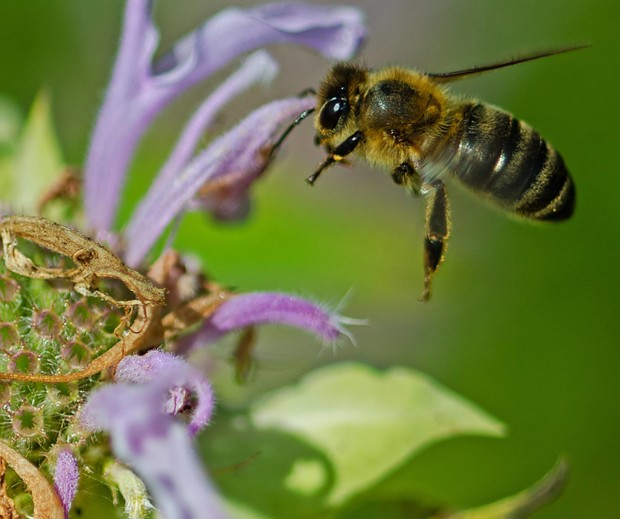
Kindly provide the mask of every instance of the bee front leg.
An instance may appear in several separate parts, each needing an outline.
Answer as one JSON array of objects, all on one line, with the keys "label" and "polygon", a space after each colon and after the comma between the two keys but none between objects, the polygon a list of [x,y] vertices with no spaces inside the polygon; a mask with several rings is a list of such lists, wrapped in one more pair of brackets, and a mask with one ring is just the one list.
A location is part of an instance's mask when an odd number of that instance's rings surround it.
[{"label": "bee front leg", "polygon": [[448,199],[444,184],[439,180],[435,180],[430,183],[422,185],[422,193],[427,195],[425,236],[424,245],[424,264],[425,268],[424,285],[424,290],[420,298],[423,301],[427,301],[430,297],[431,282],[436,271],[443,260],[450,231],[450,211]]},{"label": "bee front leg", "polygon": [[342,162],[344,158],[353,152],[358,145],[362,142],[364,137],[362,131],[356,131],[341,143],[333,149],[329,155],[319,166],[315,173],[305,180],[312,186],[324,169],[338,162]]}]

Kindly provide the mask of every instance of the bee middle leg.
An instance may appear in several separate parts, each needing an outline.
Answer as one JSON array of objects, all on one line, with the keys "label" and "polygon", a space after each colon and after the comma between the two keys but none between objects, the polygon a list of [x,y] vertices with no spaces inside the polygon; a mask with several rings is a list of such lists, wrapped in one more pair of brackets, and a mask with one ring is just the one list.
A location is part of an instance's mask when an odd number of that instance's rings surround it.
[{"label": "bee middle leg", "polygon": [[391,175],[394,182],[398,185],[404,186],[412,192],[417,195],[420,193],[421,185],[421,179],[419,174],[412,165],[407,162],[403,162],[393,169]]},{"label": "bee middle leg", "polygon": [[444,184],[439,180],[435,180],[422,186],[422,192],[427,196],[426,213],[425,238],[424,243],[424,266],[425,270],[424,281],[424,289],[420,299],[426,302],[430,297],[431,283],[435,273],[442,262],[444,258],[450,231],[450,209],[447,195]]}]

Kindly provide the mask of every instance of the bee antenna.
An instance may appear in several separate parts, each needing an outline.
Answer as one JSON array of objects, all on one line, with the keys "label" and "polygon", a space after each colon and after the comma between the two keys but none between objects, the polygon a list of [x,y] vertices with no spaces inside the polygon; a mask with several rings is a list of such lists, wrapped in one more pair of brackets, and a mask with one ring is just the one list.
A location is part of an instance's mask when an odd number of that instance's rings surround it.
[{"label": "bee antenna", "polygon": [[274,156],[275,154],[281,146],[284,141],[295,127],[297,126],[305,119],[315,111],[315,107],[309,109],[302,112],[287,128],[281,135],[272,147],[270,152],[269,159],[270,161]]}]

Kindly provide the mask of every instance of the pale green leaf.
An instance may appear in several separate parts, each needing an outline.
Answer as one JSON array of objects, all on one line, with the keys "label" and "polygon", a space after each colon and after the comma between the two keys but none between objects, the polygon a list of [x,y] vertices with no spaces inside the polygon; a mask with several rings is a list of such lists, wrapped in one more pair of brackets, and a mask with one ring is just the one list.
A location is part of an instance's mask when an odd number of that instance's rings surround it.
[{"label": "pale green leaf", "polygon": [[13,161],[13,170],[11,176],[12,185],[10,191],[4,196],[10,199],[11,205],[18,213],[29,214],[35,214],[37,202],[43,193],[59,176],[63,163],[59,143],[53,127],[49,95],[42,90],[37,96],[32,106],[21,135]]},{"label": "pale green leaf", "polygon": [[0,193],[3,193],[3,199],[8,197],[12,183],[14,155],[19,132],[22,125],[22,116],[16,103],[6,97],[0,96]]},{"label": "pale green leaf", "polygon": [[238,502],[230,500],[224,501],[224,506],[229,518],[240,519],[273,519],[268,515],[266,515],[257,510]]},{"label": "pale green leaf", "polygon": [[481,507],[448,515],[441,515],[441,519],[523,519],[530,516],[541,507],[555,500],[562,492],[566,484],[568,473],[568,464],[561,459],[549,473],[532,487],[518,494]]},{"label": "pale green leaf", "polygon": [[8,98],[0,95],[0,151],[5,147],[14,145],[20,128],[22,124],[22,115],[18,106],[15,102]]},{"label": "pale green leaf", "polygon": [[[462,398],[443,387],[428,377],[409,369],[395,368],[382,372],[361,364],[340,364],[321,369],[307,376],[296,386],[281,389],[269,395],[253,407],[251,416],[257,428],[277,430],[289,433],[325,454],[333,466],[333,482],[326,500],[331,505],[341,504],[350,497],[374,484],[410,457],[434,442],[458,435],[469,434],[500,436],[504,430],[503,425]],[[305,473],[316,481],[317,473],[309,469],[307,460],[302,460],[305,466],[294,468],[289,480],[295,484],[298,492],[307,492],[310,483],[303,484],[301,480]],[[318,488],[321,482],[313,484]]]},{"label": "pale green leaf", "polygon": [[109,461],[104,468],[104,475],[111,485],[111,490],[113,494],[117,491],[122,495],[125,505],[124,509],[127,516],[133,519],[145,519],[150,513],[153,508],[149,498],[147,490],[142,480],[132,471],[116,461]]}]

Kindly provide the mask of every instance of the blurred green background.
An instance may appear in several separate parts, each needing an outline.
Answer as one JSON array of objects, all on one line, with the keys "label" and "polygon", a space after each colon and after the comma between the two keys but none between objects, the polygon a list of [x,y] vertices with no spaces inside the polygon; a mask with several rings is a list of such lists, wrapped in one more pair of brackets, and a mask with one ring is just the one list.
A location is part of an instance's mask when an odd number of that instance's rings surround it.
[{"label": "blurred green background", "polygon": [[[511,432],[506,440],[466,438],[432,447],[413,463],[413,475],[429,493],[464,506],[481,504],[521,490],[539,478],[564,453],[572,463],[572,478],[563,498],[536,516],[545,519],[619,516],[620,460],[617,443],[620,420],[619,331],[620,177],[618,173],[619,103],[615,96],[620,75],[619,5],[615,0],[397,1],[380,4],[368,0],[353,2],[367,11],[370,35],[361,57],[370,67],[396,63],[431,71],[448,71],[491,62],[529,51],[590,42],[589,49],[499,71],[454,85],[454,91],[500,106],[532,124],[563,154],[577,185],[578,206],[572,221],[557,225],[533,225],[514,221],[455,186],[451,187],[453,226],[448,256],[435,281],[433,299],[426,305],[417,301],[422,288],[423,203],[405,196],[385,174],[360,164],[328,171],[312,190],[304,182],[323,154],[312,145],[311,123],[298,129],[287,144],[279,164],[258,187],[252,217],[241,225],[219,226],[196,214],[185,218],[175,246],[196,254],[215,277],[242,290],[285,290],[337,305],[348,294],[342,313],[370,321],[368,326],[354,328],[357,345],[343,342],[335,352],[292,330],[261,330],[257,371],[243,393],[221,396],[233,404],[266,389],[292,381],[315,366],[353,358],[379,366],[408,365],[427,373],[507,423]],[[0,3],[0,93],[14,100],[25,112],[41,86],[53,95],[54,116],[68,163],[82,164],[91,128],[113,63],[123,6],[122,1],[27,0]],[[209,91],[208,83],[197,88],[160,117],[141,148],[124,201],[124,219],[143,192],[195,103]],[[325,61],[299,48],[274,48],[283,68],[279,79],[269,89],[256,89],[224,114],[212,134],[227,128],[252,106],[317,85],[329,66]],[[183,0],[157,2],[157,21],[163,28],[162,47],[227,3]]]}]

